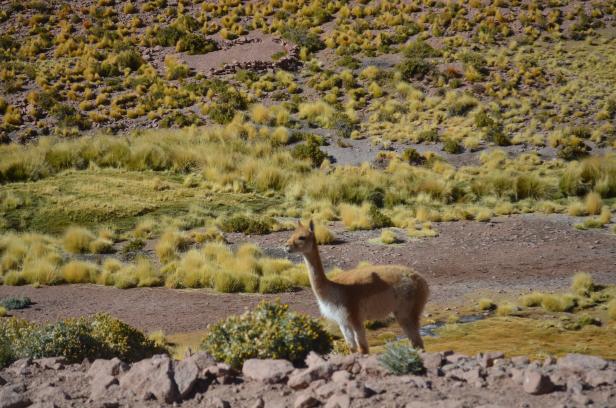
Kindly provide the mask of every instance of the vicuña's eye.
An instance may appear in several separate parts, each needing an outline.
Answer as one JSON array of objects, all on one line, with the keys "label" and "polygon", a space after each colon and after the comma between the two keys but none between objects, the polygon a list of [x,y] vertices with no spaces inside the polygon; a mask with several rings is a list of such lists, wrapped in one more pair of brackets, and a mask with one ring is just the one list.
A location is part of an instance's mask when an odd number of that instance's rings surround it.
[{"label": "vicu\u00f1a's eye", "polygon": [[301,236],[303,237],[299,237],[298,240],[302,241],[305,240],[305,237]]}]

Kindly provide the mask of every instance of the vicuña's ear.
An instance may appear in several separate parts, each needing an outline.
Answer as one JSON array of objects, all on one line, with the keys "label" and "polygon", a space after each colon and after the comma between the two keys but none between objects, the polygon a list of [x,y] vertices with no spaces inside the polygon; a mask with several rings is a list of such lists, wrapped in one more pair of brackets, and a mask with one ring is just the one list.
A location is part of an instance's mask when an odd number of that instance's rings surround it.
[{"label": "vicu\u00f1a's ear", "polygon": [[314,223],[312,219],[311,219],[309,223],[309,228],[311,232],[314,232]]},{"label": "vicu\u00f1a's ear", "polygon": [[302,220],[298,220],[297,222],[297,226],[299,227],[303,227],[303,225],[301,221]]}]

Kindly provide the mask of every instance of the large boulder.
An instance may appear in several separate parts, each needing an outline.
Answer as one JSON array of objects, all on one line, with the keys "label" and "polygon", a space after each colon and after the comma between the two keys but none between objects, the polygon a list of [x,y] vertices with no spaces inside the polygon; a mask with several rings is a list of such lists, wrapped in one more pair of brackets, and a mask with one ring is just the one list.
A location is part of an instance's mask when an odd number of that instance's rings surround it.
[{"label": "large boulder", "polygon": [[592,370],[603,370],[609,365],[604,359],[595,356],[578,354],[567,354],[566,356],[562,357],[557,360],[557,366],[561,369],[569,370],[577,372],[584,372]]},{"label": "large boulder", "polygon": [[271,384],[284,382],[288,376],[294,369],[293,365],[289,361],[280,359],[276,360],[272,359],[250,359],[245,361],[242,370],[245,378]]},{"label": "large boulder", "polygon": [[539,395],[549,393],[554,390],[554,385],[550,379],[550,377],[536,370],[527,370],[524,377],[523,384],[523,388],[526,393],[534,395]]},{"label": "large boulder", "polygon": [[195,386],[199,378],[200,369],[196,362],[192,359],[188,358],[176,363],[174,369],[174,379],[181,399],[188,398]]},{"label": "large boulder", "polygon": [[303,370],[299,370],[291,374],[287,383],[288,386],[294,389],[303,389],[308,387],[313,382],[320,379],[325,379],[329,380],[333,371],[333,367],[328,361]]},{"label": "large boulder", "polygon": [[172,363],[168,356],[164,355],[156,355],[149,359],[143,360],[134,364],[130,369],[120,380],[120,387],[124,390],[130,392],[143,400],[155,399],[162,402],[171,403],[178,399],[178,393],[176,385],[173,378]]},{"label": "large boulder", "polygon": [[0,390],[0,408],[20,408],[30,406],[31,402],[29,398],[23,394],[9,387],[5,387]]}]

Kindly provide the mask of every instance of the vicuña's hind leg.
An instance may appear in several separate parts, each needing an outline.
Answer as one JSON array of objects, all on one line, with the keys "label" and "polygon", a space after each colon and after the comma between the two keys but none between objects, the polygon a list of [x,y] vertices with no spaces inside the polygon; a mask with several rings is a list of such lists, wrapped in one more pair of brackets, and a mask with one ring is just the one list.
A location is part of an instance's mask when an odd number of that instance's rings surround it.
[{"label": "vicu\u00f1a's hind leg", "polygon": [[420,324],[419,319],[408,315],[408,312],[404,314],[396,311],[395,316],[398,322],[411,342],[413,347],[419,349],[424,349],[424,345],[420,333]]},{"label": "vicu\u00f1a's hind leg", "polygon": [[360,318],[355,318],[351,323],[354,334],[355,341],[359,346],[359,350],[361,354],[369,354],[369,347],[363,322]]},{"label": "vicu\u00f1a's hind leg", "polygon": [[342,325],[342,324],[339,326],[344,338],[352,353],[355,353],[357,350],[357,343],[354,334],[354,332],[350,325]]}]

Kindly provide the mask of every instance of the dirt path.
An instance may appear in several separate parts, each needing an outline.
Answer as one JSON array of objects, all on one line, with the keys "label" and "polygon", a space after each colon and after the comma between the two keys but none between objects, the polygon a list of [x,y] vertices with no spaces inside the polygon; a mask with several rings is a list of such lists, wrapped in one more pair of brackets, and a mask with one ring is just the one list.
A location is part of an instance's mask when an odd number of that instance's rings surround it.
[{"label": "dirt path", "polygon": [[[335,225],[340,244],[322,246],[321,251],[326,269],[336,265],[346,269],[362,261],[377,263],[398,263],[412,266],[430,280],[432,291],[431,304],[433,308],[447,305],[452,307],[470,301],[467,297],[486,293],[499,296],[515,296],[533,290],[562,290],[568,288],[572,274],[578,271],[589,271],[598,283],[616,283],[616,235],[605,230],[578,231],[571,226],[576,220],[566,216],[521,215],[501,218],[489,223],[470,222],[434,223],[440,234],[437,238],[408,241],[398,245],[387,246],[370,243],[370,239],[379,237],[380,231],[345,232]],[[66,317],[106,311],[142,329],[149,331],[161,329],[168,333],[186,332],[202,330],[209,324],[231,314],[237,314],[265,299],[279,298],[293,309],[317,315],[318,310],[312,294],[309,290],[277,295],[237,294],[221,294],[208,290],[177,290],[162,288],[140,288],[124,290],[94,285],[65,285],[41,288],[0,286],[0,297],[13,296],[27,296],[37,303],[28,309],[14,312],[14,315],[39,321],[51,321]],[[233,233],[229,238],[233,244],[247,241],[259,243],[268,254],[285,257],[282,246],[289,232],[282,232],[263,236],[248,237]]]}]

